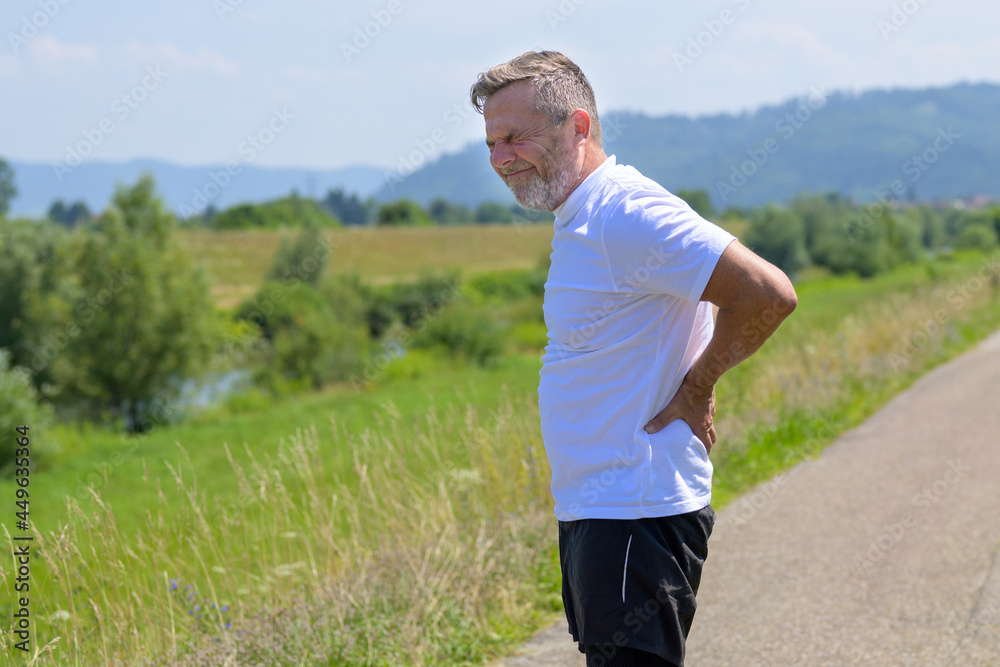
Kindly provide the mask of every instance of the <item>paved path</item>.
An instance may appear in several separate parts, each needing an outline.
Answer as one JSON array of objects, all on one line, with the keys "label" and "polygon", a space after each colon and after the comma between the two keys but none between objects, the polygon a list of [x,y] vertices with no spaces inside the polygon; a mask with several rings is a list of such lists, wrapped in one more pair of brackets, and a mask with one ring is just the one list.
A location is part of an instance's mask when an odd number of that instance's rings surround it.
[{"label": "paved path", "polygon": [[[735,502],[719,514],[699,597],[699,608],[688,646],[688,667],[826,665],[1000,666],[1000,331],[971,352],[934,370],[856,429],[844,435],[816,459],[804,463]],[[506,667],[578,667],[584,663],[561,622],[522,648],[520,655],[497,664]]]}]

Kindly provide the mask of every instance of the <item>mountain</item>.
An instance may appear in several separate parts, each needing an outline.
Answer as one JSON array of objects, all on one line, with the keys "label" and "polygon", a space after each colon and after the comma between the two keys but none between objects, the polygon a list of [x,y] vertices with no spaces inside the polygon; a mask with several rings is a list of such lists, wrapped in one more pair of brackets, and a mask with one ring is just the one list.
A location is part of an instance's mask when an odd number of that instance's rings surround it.
[{"label": "mountain", "polygon": [[[895,185],[898,198],[911,197],[923,200],[988,195],[1000,199],[1000,84],[960,84],[942,88],[879,90],[857,94],[814,89],[802,97],[740,114],[652,116],[633,112],[601,113],[605,150],[671,190],[706,189],[717,207],[753,206],[769,202],[786,202],[800,192],[835,191],[860,201],[872,201]],[[11,203],[12,214],[42,216],[55,198],[70,202],[83,199],[93,212],[104,209],[118,183],[133,183],[143,171],[153,171],[160,191],[171,208],[183,217],[211,202],[218,210],[243,201],[260,202],[284,196],[295,190],[305,196],[322,197],[330,187],[386,201],[407,197],[425,205],[439,197],[472,206],[489,200],[513,204],[512,196],[490,167],[486,146],[480,139],[407,175],[366,165],[326,171],[303,169],[266,169],[242,165],[237,175],[226,174],[223,166],[185,167],[154,160],[135,160],[127,163],[85,162],[67,172],[58,174],[52,165],[11,161],[19,194]]]},{"label": "mountain", "polygon": [[329,188],[339,188],[365,196],[371,195],[382,185],[384,170],[372,167],[360,166],[326,171],[305,169],[270,169],[240,165],[238,170],[227,174],[225,166],[185,167],[154,160],[135,160],[128,162],[84,162],[68,171],[59,173],[52,165],[10,161],[19,195],[11,202],[11,214],[42,217],[55,199],[71,202],[83,199],[92,211],[102,211],[109,202],[118,183],[133,184],[143,172],[150,171],[155,175],[158,190],[172,210],[186,217],[193,210],[202,209],[210,203],[219,209],[244,201],[259,202],[286,196],[294,189],[304,196],[323,197]]},{"label": "mountain", "polygon": [[[835,191],[863,202],[873,200],[894,185],[902,196],[926,200],[984,194],[1000,198],[1000,84],[960,84],[948,87],[913,90],[879,90],[857,94],[816,89],[801,98],[743,113],[692,117],[673,115],[656,117],[627,111],[602,114],[605,151],[671,189],[706,189],[718,207],[752,206],[770,202],[786,202],[800,192]],[[375,196],[381,200],[409,197],[425,205],[437,196],[470,205],[487,200],[514,201],[489,165],[487,149],[480,140],[409,175],[389,179]]]}]

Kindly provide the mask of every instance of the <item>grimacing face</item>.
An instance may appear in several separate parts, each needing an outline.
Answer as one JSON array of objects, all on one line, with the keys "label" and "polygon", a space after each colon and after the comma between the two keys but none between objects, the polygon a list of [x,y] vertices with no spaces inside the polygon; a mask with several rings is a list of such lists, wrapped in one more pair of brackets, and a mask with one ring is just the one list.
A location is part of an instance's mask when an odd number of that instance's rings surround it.
[{"label": "grimacing face", "polygon": [[534,108],[535,90],[529,81],[520,81],[503,88],[488,99],[483,108],[486,130],[486,143],[490,150],[491,165],[511,190],[519,204],[525,208],[551,211],[560,205],[572,191],[575,152],[564,131],[565,125],[552,126],[548,116]]}]

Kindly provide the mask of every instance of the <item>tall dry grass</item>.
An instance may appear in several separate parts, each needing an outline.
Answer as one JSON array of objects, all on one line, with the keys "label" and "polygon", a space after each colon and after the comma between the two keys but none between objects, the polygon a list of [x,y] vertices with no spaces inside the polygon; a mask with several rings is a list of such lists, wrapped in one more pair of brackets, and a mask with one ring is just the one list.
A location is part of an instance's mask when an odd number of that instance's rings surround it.
[{"label": "tall dry grass", "polygon": [[[161,506],[150,510],[145,528],[130,537],[117,531],[114,509],[95,496],[101,510],[89,515],[71,502],[68,523],[62,532],[38,537],[38,549],[54,577],[35,607],[35,645],[53,642],[44,663],[83,665],[184,664],[188,665],[379,664],[448,664],[485,659],[516,634],[525,635],[524,617],[536,615],[539,601],[552,609],[554,584],[540,588],[533,574],[552,562],[548,466],[537,434],[534,401],[508,400],[493,412],[469,407],[465,413],[427,414],[416,438],[400,439],[395,418],[357,436],[330,428],[302,430],[283,442],[276,460],[256,460],[248,467],[231,464],[240,489],[236,498],[210,499],[198,491],[197,471],[178,466],[170,483],[178,493],[161,492]],[[350,447],[355,453],[354,473],[346,478],[328,478],[319,454],[322,447]],[[464,464],[442,458],[458,446]]]}]

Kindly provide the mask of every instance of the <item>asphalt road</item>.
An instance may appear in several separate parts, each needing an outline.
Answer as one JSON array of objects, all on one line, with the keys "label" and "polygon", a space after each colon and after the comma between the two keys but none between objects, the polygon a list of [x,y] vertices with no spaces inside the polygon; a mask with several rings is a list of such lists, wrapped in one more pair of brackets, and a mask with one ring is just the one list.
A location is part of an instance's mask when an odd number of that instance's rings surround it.
[{"label": "asphalt road", "polygon": [[[1000,666],[1000,331],[968,353],[934,370],[856,429],[841,437],[818,457],[761,486],[719,512],[699,595],[699,607],[688,645],[687,667],[824,665]],[[561,622],[549,628],[497,667],[580,667],[584,662]]]}]

